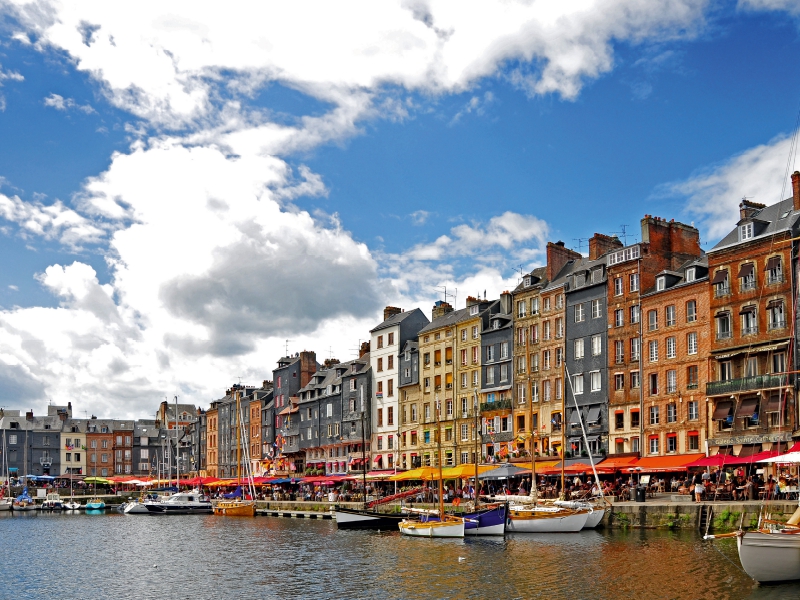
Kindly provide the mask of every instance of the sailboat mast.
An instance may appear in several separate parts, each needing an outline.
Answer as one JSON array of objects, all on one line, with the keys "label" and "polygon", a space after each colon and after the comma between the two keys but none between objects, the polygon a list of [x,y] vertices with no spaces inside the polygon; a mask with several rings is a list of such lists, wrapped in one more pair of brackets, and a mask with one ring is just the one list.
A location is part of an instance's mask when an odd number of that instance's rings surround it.
[{"label": "sailboat mast", "polygon": [[178,429],[178,397],[176,394],[175,399],[175,420],[174,424],[175,428],[176,454],[176,486],[180,492],[179,483],[180,485],[180,477],[179,473],[180,459]]},{"label": "sailboat mast", "polygon": [[479,423],[478,418],[478,399],[477,388],[473,388],[474,399],[473,404],[475,416],[475,431],[474,435],[475,443],[475,480],[474,487],[475,505],[477,509],[480,500],[478,491],[479,489],[479,431],[478,427]]},{"label": "sailboat mast", "polygon": [[236,468],[237,474],[237,488],[240,484],[240,429],[241,423],[239,422],[240,394],[239,389],[236,392],[236,419],[235,421],[237,425],[236,430],[237,458]]},{"label": "sailboat mast", "polygon": [[[566,410],[566,384],[562,390],[562,394],[561,427],[561,489],[562,499],[566,499],[565,480],[565,451],[566,453],[565,436]],[[565,367],[564,373],[568,374]]]},{"label": "sailboat mast", "polygon": [[366,473],[367,463],[365,447],[365,414],[364,391],[364,387],[363,384],[360,388],[361,414],[361,428],[362,442],[361,446],[362,460],[362,487],[364,502],[364,509],[368,508],[367,507],[366,482]]},{"label": "sailboat mast", "polygon": [[436,404],[436,418],[437,428],[436,433],[437,437],[438,469],[439,508],[440,520],[444,521],[443,483],[442,462],[441,438],[440,415],[440,405],[438,395],[438,393],[435,398]]}]

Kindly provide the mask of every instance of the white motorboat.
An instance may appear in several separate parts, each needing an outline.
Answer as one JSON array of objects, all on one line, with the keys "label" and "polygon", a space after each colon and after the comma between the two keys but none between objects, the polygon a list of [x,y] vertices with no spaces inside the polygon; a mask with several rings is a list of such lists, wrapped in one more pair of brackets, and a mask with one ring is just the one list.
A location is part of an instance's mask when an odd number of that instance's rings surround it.
[{"label": "white motorboat", "polygon": [[63,503],[64,510],[68,510],[72,511],[81,509],[81,504],[73,499],[70,499],[72,500]]},{"label": "white motorboat", "polygon": [[41,510],[58,511],[63,510],[63,503],[61,498],[58,493],[48,493],[46,497],[41,506]]},{"label": "white motorboat", "polygon": [[146,501],[144,505],[147,511],[151,514],[211,514],[215,511],[212,503],[197,490],[189,492],[180,492],[173,494],[163,501],[159,502],[153,501]]},{"label": "white motorboat", "polygon": [[138,499],[136,500],[132,500],[125,504],[122,510],[123,514],[150,514],[150,512],[147,508],[146,504],[149,502],[158,502],[155,500],[144,500]]},{"label": "white motorboat", "polygon": [[606,509],[600,506],[588,502],[572,501],[556,501],[552,504],[565,508],[590,510],[590,513],[584,526],[584,529],[593,529],[597,527],[605,514]]},{"label": "white motorboat", "polygon": [[0,498],[0,512],[9,511],[11,511],[13,502],[10,498]]},{"label": "white motorboat", "polygon": [[590,510],[576,510],[553,506],[534,506],[512,505],[509,509],[509,519],[506,531],[528,533],[556,533],[577,532],[584,528],[590,514]]}]

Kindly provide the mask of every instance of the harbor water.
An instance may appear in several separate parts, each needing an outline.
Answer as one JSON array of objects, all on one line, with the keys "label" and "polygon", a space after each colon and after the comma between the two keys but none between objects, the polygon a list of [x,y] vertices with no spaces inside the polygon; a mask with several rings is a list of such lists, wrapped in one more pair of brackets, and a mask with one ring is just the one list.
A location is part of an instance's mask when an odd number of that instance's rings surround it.
[{"label": "harbor water", "polygon": [[437,598],[525,599],[529,598],[666,599],[800,599],[800,583],[760,587],[740,570],[734,540],[704,542],[697,533],[644,530],[542,535],[512,535],[502,539],[425,539],[401,537],[398,532],[337,531],[334,521],[266,517],[232,518],[209,516],[132,516],[110,511],[106,514],[0,513],[0,557],[0,598],[204,598],[302,598],[325,599],[375,598],[388,599]]}]

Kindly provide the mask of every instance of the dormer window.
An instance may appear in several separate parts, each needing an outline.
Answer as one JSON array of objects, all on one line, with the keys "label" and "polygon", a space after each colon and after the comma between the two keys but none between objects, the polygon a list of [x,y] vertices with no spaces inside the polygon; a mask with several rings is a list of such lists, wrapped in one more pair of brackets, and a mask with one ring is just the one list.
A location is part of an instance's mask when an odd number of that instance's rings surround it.
[{"label": "dormer window", "polygon": [[687,268],[685,272],[685,280],[686,282],[690,282],[695,281],[696,277],[696,271],[695,267],[690,267],[692,268]]},{"label": "dormer window", "polygon": [[531,278],[530,276],[526,276],[524,279],[524,286],[526,287],[530,287],[531,283]]},{"label": "dormer window", "polygon": [[499,320],[494,320],[492,323],[492,329],[496,330],[500,328],[500,324]]},{"label": "dormer window", "polygon": [[661,276],[656,279],[656,290],[658,291],[662,291],[666,289],[666,278],[665,276]]},{"label": "dormer window", "polygon": [[581,287],[585,285],[585,273],[579,273],[574,276],[574,285],[576,288]]},{"label": "dormer window", "polygon": [[740,241],[744,241],[753,238],[754,235],[753,224],[752,222],[750,223],[745,223],[739,227],[739,237]]},{"label": "dormer window", "polygon": [[479,304],[475,304],[471,306],[470,305],[470,309],[469,314],[472,316],[477,315],[479,311]]},{"label": "dormer window", "polygon": [[591,278],[592,283],[598,283],[602,281],[602,272],[603,274],[602,268],[597,268],[592,271]]}]

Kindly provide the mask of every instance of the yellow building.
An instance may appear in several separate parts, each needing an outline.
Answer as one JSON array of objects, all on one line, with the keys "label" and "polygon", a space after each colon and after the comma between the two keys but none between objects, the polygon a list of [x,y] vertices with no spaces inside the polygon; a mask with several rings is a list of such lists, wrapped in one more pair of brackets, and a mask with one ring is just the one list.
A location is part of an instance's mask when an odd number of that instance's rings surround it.
[{"label": "yellow building", "polygon": [[206,450],[207,463],[206,470],[208,477],[218,477],[219,428],[218,419],[218,408],[216,402],[212,402],[211,406],[206,413],[207,417]]},{"label": "yellow building", "polygon": [[419,357],[418,342],[409,340],[401,350],[399,357],[399,377],[398,382],[400,425],[398,433],[399,439],[399,467],[403,469],[411,469],[421,466],[421,458],[419,442],[420,409],[421,391],[419,377]]}]

